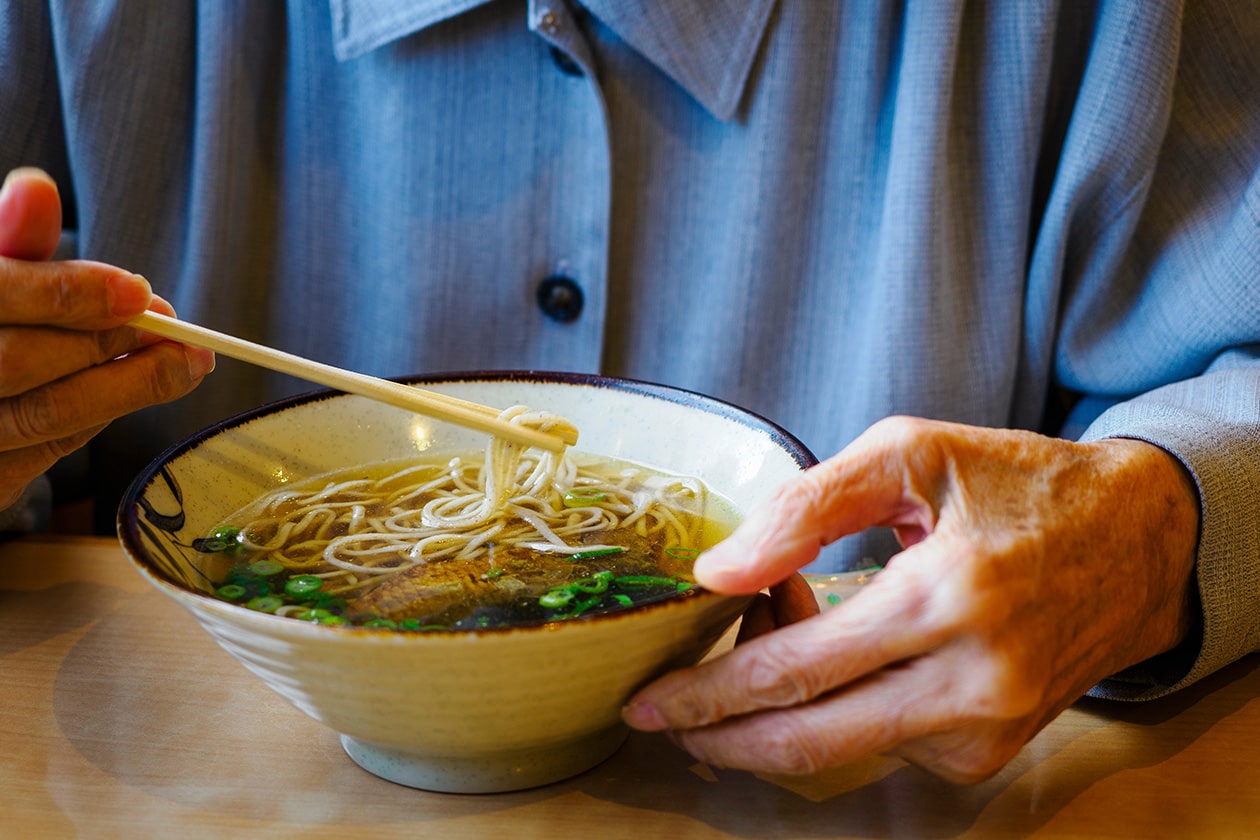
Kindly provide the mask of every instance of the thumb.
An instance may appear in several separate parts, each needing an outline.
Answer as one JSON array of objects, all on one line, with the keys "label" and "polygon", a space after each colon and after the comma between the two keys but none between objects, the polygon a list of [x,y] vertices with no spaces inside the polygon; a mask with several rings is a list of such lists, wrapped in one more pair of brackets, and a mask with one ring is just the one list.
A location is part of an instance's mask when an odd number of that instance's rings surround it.
[{"label": "thumb", "polygon": [[61,234],[62,210],[58,189],[52,178],[42,170],[31,166],[11,170],[0,188],[0,256],[33,261],[49,259],[54,253]]}]

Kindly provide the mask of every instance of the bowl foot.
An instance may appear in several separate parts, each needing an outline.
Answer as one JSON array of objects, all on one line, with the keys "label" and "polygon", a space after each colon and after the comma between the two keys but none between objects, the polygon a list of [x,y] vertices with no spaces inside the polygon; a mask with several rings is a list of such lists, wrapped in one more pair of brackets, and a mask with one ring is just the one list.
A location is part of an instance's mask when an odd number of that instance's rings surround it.
[{"label": "bowl foot", "polygon": [[626,738],[628,731],[623,725],[618,725],[571,742],[538,748],[489,753],[476,757],[442,755],[399,748],[341,735],[340,740],[345,751],[356,764],[374,775],[405,786],[437,792],[466,793],[492,793],[512,791],[549,784],[584,772],[610,757]]}]

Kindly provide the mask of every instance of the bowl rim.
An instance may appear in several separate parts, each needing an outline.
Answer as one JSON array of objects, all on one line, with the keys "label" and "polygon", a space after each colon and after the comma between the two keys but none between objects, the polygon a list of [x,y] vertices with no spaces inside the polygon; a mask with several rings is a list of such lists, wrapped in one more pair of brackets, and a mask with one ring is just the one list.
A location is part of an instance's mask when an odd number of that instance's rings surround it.
[{"label": "bowl rim", "polygon": [[[288,625],[295,624],[310,625],[308,630],[336,634],[344,638],[399,638],[412,639],[466,637],[515,633],[608,621],[715,599],[751,599],[752,595],[723,595],[698,587],[685,593],[687,597],[669,597],[627,610],[617,610],[564,620],[514,626],[406,633],[393,633],[364,628],[319,625],[261,613],[190,588],[170,578],[159,568],[141,559],[146,553],[141,541],[140,498],[145,488],[160,477],[165,464],[209,440],[259,418],[307,404],[350,395],[337,389],[318,389],[270,401],[216,421],[169,446],[145,466],[130,483],[119,504],[116,519],[117,536],[129,561],[142,575],[168,594],[189,597],[227,608]],[[804,470],[818,463],[817,457],[795,436],[776,423],[751,410],[693,390],[637,379],[576,372],[521,370],[480,370],[390,377],[390,381],[413,385],[439,385],[466,382],[509,382],[590,386],[643,395],[681,405],[693,405],[708,413],[729,419],[765,433]]]}]

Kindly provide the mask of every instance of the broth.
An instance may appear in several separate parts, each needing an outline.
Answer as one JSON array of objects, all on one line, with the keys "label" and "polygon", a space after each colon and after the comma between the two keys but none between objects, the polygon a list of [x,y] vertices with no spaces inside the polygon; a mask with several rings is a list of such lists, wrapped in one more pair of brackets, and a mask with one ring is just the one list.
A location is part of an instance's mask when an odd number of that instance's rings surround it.
[{"label": "broth", "polygon": [[388,463],[331,474],[272,492],[229,518],[195,546],[204,556],[203,568],[218,597],[255,609],[301,620],[403,631],[463,630],[516,626],[587,617],[695,592],[691,566],[699,553],[729,534],[737,520],[734,508],[695,479],[669,475],[631,463],[570,453],[553,463],[546,454],[521,457],[508,488],[494,486],[481,451],[437,458]]}]

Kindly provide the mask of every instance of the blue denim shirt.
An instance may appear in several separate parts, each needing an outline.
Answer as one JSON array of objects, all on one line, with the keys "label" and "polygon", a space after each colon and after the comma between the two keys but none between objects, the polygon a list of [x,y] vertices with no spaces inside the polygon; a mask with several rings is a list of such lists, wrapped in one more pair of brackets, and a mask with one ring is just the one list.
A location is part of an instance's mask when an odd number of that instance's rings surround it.
[{"label": "blue denim shirt", "polygon": [[[1184,460],[1204,500],[1199,572],[1205,610],[1204,650],[1191,678],[1260,645],[1260,229],[1259,19],[1245,2],[1153,0],[1000,3],[785,0],[351,0],[174,4],[0,2],[0,166],[39,164],[55,175],[68,205],[66,250],[145,274],[185,318],[327,362],[385,376],[480,367],[597,371],[673,384],[734,401],[783,425],[825,458],[884,415],[906,413],[980,424],[1150,439]],[[194,396],[114,423],[90,453],[108,497],[166,443],[227,414],[309,386],[225,360]],[[828,564],[884,555],[892,543],[878,533],[848,541]],[[581,296],[581,309],[540,306],[540,284],[560,276]]]}]

